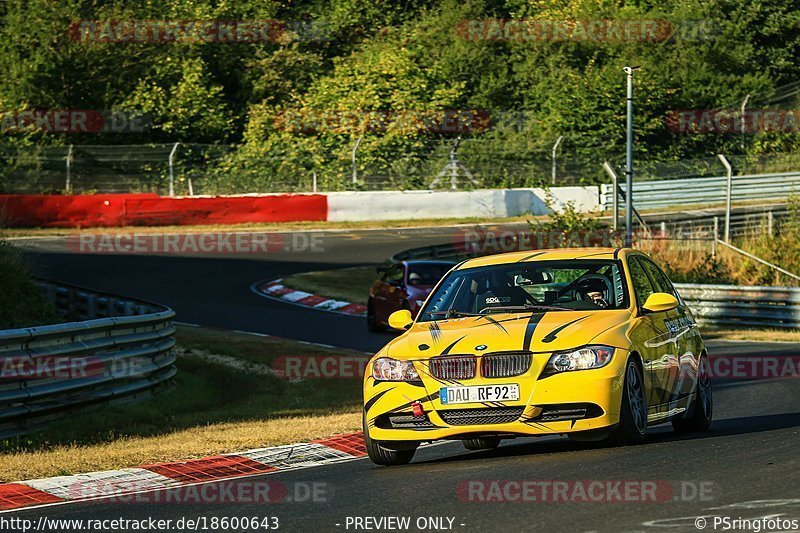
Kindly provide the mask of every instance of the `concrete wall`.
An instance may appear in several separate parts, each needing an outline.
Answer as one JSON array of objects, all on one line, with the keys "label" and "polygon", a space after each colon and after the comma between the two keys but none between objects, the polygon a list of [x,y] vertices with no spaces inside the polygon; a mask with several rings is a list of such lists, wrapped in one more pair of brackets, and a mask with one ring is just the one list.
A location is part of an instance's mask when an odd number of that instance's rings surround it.
[{"label": "concrete wall", "polygon": [[[376,191],[328,193],[328,221],[352,221],[467,217],[498,218],[528,214],[541,215],[548,213],[545,201],[547,193],[543,188],[525,189],[459,191]],[[584,187],[557,187],[550,189],[553,205],[557,210],[568,202],[572,202],[580,212],[592,212],[600,209],[600,195],[598,186]]]}]

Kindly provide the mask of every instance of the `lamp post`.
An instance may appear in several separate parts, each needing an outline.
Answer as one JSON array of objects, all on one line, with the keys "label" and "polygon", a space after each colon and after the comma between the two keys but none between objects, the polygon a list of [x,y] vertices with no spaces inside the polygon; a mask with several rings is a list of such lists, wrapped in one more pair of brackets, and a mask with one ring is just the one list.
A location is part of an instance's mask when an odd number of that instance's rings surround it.
[{"label": "lamp post", "polygon": [[625,216],[626,224],[626,247],[632,247],[632,241],[633,208],[632,201],[633,173],[633,88],[633,72],[639,69],[639,66],[632,67],[628,66],[623,68],[627,76],[627,133],[626,166],[626,212]]}]

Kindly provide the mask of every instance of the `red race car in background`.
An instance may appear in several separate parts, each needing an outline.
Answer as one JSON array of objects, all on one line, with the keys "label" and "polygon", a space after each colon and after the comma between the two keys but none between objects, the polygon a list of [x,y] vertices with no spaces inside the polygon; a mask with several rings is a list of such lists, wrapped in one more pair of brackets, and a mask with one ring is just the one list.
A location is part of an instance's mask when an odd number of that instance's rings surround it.
[{"label": "red race car in background", "polygon": [[374,332],[387,331],[389,314],[397,310],[406,309],[411,311],[412,317],[416,315],[434,286],[456,263],[451,261],[417,260],[410,260],[395,263],[388,267],[379,267],[377,271],[383,275],[372,284],[368,302],[367,321],[369,330]]}]

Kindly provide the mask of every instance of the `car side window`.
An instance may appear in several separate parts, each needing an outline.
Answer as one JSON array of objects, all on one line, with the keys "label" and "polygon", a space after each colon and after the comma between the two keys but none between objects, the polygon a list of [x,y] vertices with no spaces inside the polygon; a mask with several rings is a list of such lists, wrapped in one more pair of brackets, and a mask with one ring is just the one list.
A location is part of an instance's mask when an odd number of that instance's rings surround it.
[{"label": "car side window", "polygon": [[661,269],[651,261],[644,259],[639,260],[655,285],[659,293],[660,292],[670,294],[677,297],[673,286]]},{"label": "car side window", "polygon": [[637,258],[631,257],[628,261],[629,268],[633,286],[633,290],[636,297],[637,306],[641,307],[650,295],[656,292],[647,274]]},{"label": "car side window", "polygon": [[399,285],[402,281],[404,276],[404,272],[402,266],[398,264],[391,267],[387,271],[384,278],[384,281],[389,284],[395,285]]}]

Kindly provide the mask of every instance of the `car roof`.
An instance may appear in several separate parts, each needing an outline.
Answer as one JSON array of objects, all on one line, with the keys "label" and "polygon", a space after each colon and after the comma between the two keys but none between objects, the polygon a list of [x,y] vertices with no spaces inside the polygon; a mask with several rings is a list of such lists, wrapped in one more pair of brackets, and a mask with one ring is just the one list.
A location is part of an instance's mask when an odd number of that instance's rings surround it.
[{"label": "car roof", "polygon": [[421,265],[425,264],[442,265],[447,265],[452,266],[456,264],[456,261],[452,260],[405,260],[401,262],[407,265]]},{"label": "car roof", "polygon": [[628,248],[616,248],[588,247],[586,248],[568,248],[533,250],[526,250],[486,256],[470,259],[460,264],[457,270],[491,265],[508,264],[518,262],[582,259],[614,260],[634,251]]}]

